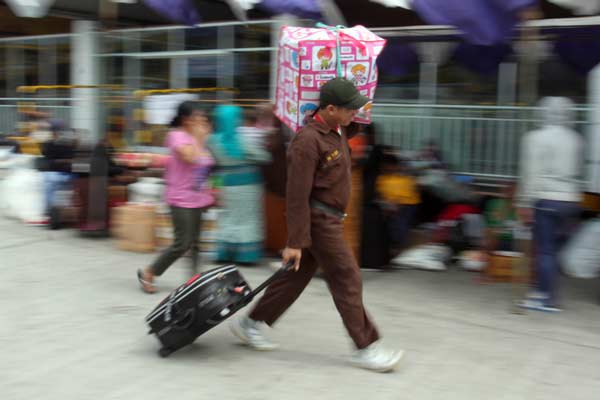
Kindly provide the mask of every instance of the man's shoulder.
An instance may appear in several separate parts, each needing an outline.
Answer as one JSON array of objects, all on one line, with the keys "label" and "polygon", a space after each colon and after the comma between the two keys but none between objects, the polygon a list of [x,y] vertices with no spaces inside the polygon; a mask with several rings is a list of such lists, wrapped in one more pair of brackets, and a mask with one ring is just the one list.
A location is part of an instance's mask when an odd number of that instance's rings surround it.
[{"label": "man's shoulder", "polygon": [[317,129],[310,123],[309,123],[303,127],[294,135],[292,139],[292,143],[297,142],[311,142],[315,141],[318,137],[319,133]]}]

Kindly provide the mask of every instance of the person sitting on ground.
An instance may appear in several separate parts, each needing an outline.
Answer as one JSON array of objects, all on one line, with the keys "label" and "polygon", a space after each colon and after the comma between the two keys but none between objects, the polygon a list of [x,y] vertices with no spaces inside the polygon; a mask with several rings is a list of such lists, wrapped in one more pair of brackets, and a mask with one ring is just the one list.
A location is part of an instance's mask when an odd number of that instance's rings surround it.
[{"label": "person sitting on ground", "polygon": [[389,230],[393,245],[396,249],[395,253],[402,249],[406,242],[415,217],[420,200],[420,196],[416,180],[409,174],[406,166],[400,162],[394,155],[389,154],[384,157],[382,174],[377,178],[376,185],[378,198],[383,210],[387,213]]},{"label": "person sitting on ground", "polygon": [[513,232],[518,220],[516,206],[514,202],[514,197],[517,186],[513,183],[509,183],[504,189],[501,197],[491,199],[486,203],[484,214],[486,224],[485,241],[485,247],[487,251],[514,251],[514,247]]},{"label": "person sitting on ground", "polygon": [[52,120],[49,124],[52,137],[41,145],[41,150],[43,157],[38,160],[38,169],[43,172],[44,178],[45,202],[45,213],[49,218],[55,199],[55,193],[59,190],[68,186],[72,179],[72,164],[75,153],[76,142],[74,137],[66,127],[64,121],[60,120]]}]

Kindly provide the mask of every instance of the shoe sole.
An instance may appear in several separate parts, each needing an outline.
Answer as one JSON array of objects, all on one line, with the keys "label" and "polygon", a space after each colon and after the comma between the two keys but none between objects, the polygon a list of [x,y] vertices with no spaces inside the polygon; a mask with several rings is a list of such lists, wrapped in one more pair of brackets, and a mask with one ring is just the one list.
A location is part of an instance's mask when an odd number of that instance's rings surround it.
[{"label": "shoe sole", "polygon": [[543,312],[548,313],[558,313],[562,312],[562,309],[553,308],[549,307],[534,305],[520,303],[520,304],[517,305],[521,308],[528,310]]},{"label": "shoe sole", "polygon": [[242,343],[244,345],[256,351],[266,352],[275,350],[280,346],[274,345],[266,347],[260,347],[252,345],[248,339],[239,329],[237,321],[230,325],[230,330],[234,336],[236,336]]},{"label": "shoe sole", "polygon": [[394,356],[392,361],[387,365],[383,367],[375,368],[363,365],[359,362],[353,361],[352,362],[355,366],[363,369],[375,372],[383,373],[392,372],[397,366],[403,357],[404,355],[404,351],[399,351]]}]

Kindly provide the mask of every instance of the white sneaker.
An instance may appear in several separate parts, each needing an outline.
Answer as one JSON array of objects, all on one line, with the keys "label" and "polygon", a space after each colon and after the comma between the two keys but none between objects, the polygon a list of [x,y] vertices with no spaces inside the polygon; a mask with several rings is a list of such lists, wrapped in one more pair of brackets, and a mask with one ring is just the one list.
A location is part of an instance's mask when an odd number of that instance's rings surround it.
[{"label": "white sneaker", "polygon": [[392,351],[384,348],[379,341],[378,341],[363,349],[356,351],[351,360],[354,365],[361,368],[378,372],[388,372],[393,370],[403,356],[404,351]]},{"label": "white sneaker", "polygon": [[546,300],[548,299],[548,295],[543,292],[536,290],[531,290],[526,294],[525,298],[531,300]]},{"label": "white sneaker", "polygon": [[250,319],[249,317],[242,317],[233,320],[230,325],[231,332],[242,341],[242,342],[255,350],[262,351],[269,351],[274,350],[279,347],[276,343],[271,342],[263,333],[261,329],[264,324]]}]

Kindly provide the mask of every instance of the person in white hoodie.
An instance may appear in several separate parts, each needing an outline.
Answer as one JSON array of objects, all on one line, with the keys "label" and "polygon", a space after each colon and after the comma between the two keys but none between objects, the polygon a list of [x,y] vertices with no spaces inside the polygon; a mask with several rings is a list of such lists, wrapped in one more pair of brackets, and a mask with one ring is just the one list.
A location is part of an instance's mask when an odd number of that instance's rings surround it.
[{"label": "person in white hoodie", "polygon": [[579,215],[582,187],[580,178],[583,166],[583,138],[571,127],[574,120],[574,103],[563,97],[547,97],[542,99],[539,105],[543,122],[541,128],[527,133],[522,139],[521,148],[520,175],[518,203],[521,217],[526,224],[533,224],[535,245],[536,281],[536,291],[529,294],[520,305],[526,308],[554,312],[560,311],[557,295],[559,270],[558,261],[558,252],[563,236]]}]

